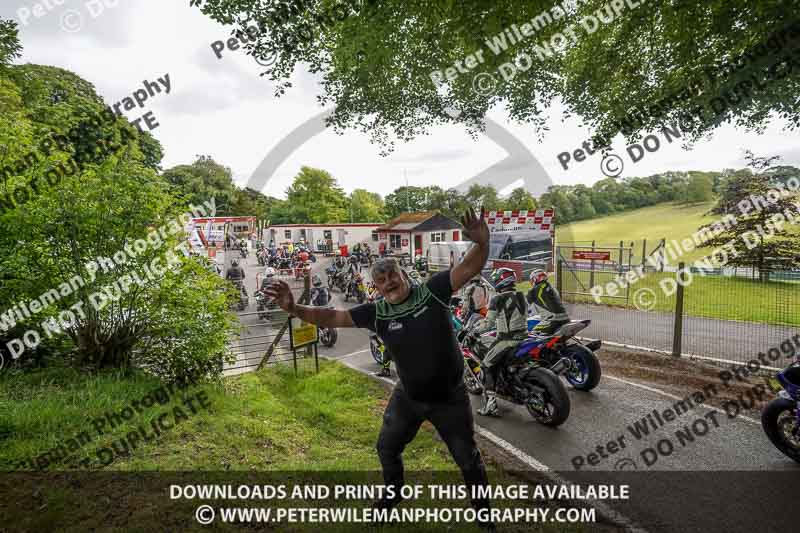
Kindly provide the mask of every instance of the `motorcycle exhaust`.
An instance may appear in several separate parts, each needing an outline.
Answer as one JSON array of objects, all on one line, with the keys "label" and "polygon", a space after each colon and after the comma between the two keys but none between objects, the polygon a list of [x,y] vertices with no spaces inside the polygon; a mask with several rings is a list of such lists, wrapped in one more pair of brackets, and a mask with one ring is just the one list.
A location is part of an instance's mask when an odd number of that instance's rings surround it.
[{"label": "motorcycle exhaust", "polygon": [[559,375],[565,371],[571,366],[571,361],[565,357],[558,360],[550,369],[551,371],[557,375]]}]

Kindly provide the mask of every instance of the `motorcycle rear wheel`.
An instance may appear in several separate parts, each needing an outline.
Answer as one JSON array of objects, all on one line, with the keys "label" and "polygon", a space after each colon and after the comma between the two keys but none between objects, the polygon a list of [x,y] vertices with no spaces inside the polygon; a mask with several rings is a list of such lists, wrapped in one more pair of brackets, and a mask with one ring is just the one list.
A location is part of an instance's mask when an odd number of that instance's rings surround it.
[{"label": "motorcycle rear wheel", "polygon": [[[546,368],[536,368],[531,370],[525,378],[531,397],[525,405],[529,413],[537,422],[550,427],[557,427],[566,421],[570,413],[570,402],[569,397],[563,384],[555,374]],[[544,389],[544,392],[535,391],[536,387]]]},{"label": "motorcycle rear wheel", "polygon": [[762,426],[766,434],[775,447],[788,457],[800,464],[800,429],[795,412],[797,406],[795,402],[786,398],[775,398],[763,410],[761,418]]}]

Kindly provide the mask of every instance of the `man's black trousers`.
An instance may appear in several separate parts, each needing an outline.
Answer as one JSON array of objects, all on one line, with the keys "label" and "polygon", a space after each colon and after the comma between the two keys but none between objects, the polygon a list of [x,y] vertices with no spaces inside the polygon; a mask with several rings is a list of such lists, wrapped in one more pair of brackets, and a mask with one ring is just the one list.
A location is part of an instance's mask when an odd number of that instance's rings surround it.
[{"label": "man's black trousers", "polygon": [[[383,423],[377,443],[377,449],[383,470],[384,482],[389,486],[394,486],[397,493],[404,482],[404,469],[401,455],[407,444],[414,439],[423,421],[429,420],[436,429],[462,472],[465,483],[472,494],[472,486],[489,485],[483,460],[474,440],[474,423],[470,401],[465,386],[461,384],[449,396],[448,400],[440,403],[425,403],[412,400],[400,386],[396,386],[384,414]],[[472,500],[472,504],[476,509],[489,506],[488,500]]]}]

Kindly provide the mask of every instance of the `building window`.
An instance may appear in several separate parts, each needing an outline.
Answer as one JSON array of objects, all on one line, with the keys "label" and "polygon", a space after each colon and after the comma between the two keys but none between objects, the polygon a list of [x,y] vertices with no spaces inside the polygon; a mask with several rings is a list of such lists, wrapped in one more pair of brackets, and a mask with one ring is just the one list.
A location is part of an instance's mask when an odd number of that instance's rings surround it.
[{"label": "building window", "polygon": [[332,230],[324,230],[323,233],[323,237],[326,241],[328,240],[332,240]]},{"label": "building window", "polygon": [[235,224],[234,223],[233,228],[234,233],[247,233],[249,230],[249,225],[245,224]]},{"label": "building window", "polygon": [[379,240],[379,236],[378,232],[373,231],[372,234],[372,241],[376,242]]},{"label": "building window", "polygon": [[284,234],[285,239],[287,239],[291,240],[291,230],[286,230],[285,229]]},{"label": "building window", "polygon": [[436,232],[430,234],[431,236],[431,242],[442,242],[446,241],[446,233],[444,232]]},{"label": "building window", "polygon": [[390,247],[394,249],[398,249],[402,247],[401,244],[401,235],[397,234],[390,234]]}]

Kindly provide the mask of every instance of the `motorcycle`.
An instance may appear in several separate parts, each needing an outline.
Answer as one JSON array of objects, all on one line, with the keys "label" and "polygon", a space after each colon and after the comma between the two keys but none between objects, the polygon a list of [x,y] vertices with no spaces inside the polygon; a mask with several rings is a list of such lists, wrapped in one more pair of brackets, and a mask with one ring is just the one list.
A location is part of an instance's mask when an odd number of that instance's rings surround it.
[{"label": "motorcycle", "polygon": [[421,274],[426,275],[429,271],[428,258],[422,255],[418,255],[415,260],[414,265],[414,269]]},{"label": "motorcycle", "polygon": [[[549,369],[557,375],[563,375],[567,382],[574,388],[581,391],[590,391],[598,385],[602,374],[601,366],[595,353],[602,345],[601,340],[594,340],[585,344],[574,338],[577,333],[590,325],[590,320],[574,321],[563,326],[552,336],[542,337],[532,331],[540,321],[538,316],[528,317],[528,326],[529,338],[521,343],[519,349],[526,350],[531,358]],[[454,298],[451,302],[452,317],[455,330],[459,331],[466,326],[460,314],[460,299]],[[482,394],[481,383],[467,383],[468,389],[474,394]],[[489,335],[496,334],[492,331]]]},{"label": "motorcycle", "polygon": [[[325,307],[331,309],[335,308],[329,302],[331,296],[327,293],[328,289],[320,288],[313,288],[310,297],[312,305],[316,307]],[[322,344],[329,348],[333,347],[336,343],[338,339],[338,330],[335,328],[331,328],[319,327],[319,339]]]},{"label": "motorcycle", "polygon": [[[503,363],[497,371],[496,388],[497,396],[515,404],[525,406],[531,417],[541,424],[553,427],[563,424],[570,415],[570,400],[564,385],[553,372],[536,361],[530,359],[526,350],[515,349],[513,353],[508,355]],[[466,329],[462,329],[458,335],[465,363],[465,382],[469,388],[471,384],[482,384],[483,380],[481,362],[486,350],[479,338]]]},{"label": "motorcycle", "polygon": [[336,276],[338,274],[338,270],[335,265],[331,264],[330,266],[326,268],[325,272],[327,276],[327,285],[330,290],[334,289]]},{"label": "motorcycle", "polygon": [[351,297],[356,300],[361,304],[365,301],[367,296],[363,278],[360,274],[355,274],[350,276],[345,293],[345,301],[349,301]]},{"label": "motorcycle", "polygon": [[238,311],[244,311],[249,304],[249,297],[247,292],[244,286],[243,280],[237,280],[233,282],[239,292],[240,297],[237,306]]},{"label": "motorcycle", "polygon": [[762,412],[761,421],[763,429],[774,446],[785,455],[795,461],[800,463],[800,359],[778,374],[776,378],[783,390],[778,393],[778,397],[771,401]]},{"label": "motorcycle", "polygon": [[248,255],[248,251],[246,246],[242,246],[241,248],[240,246],[240,257],[246,259]]},{"label": "motorcycle", "polygon": [[[520,345],[519,350],[524,351],[533,359],[541,362],[557,375],[563,375],[568,383],[577,390],[584,391],[590,391],[598,385],[602,374],[600,363],[594,352],[601,347],[602,343],[599,339],[585,344],[574,338],[577,333],[587,328],[592,320],[570,321],[557,330],[553,335],[543,336],[533,333],[529,333],[529,338]],[[529,319],[529,328],[533,322]]]}]

